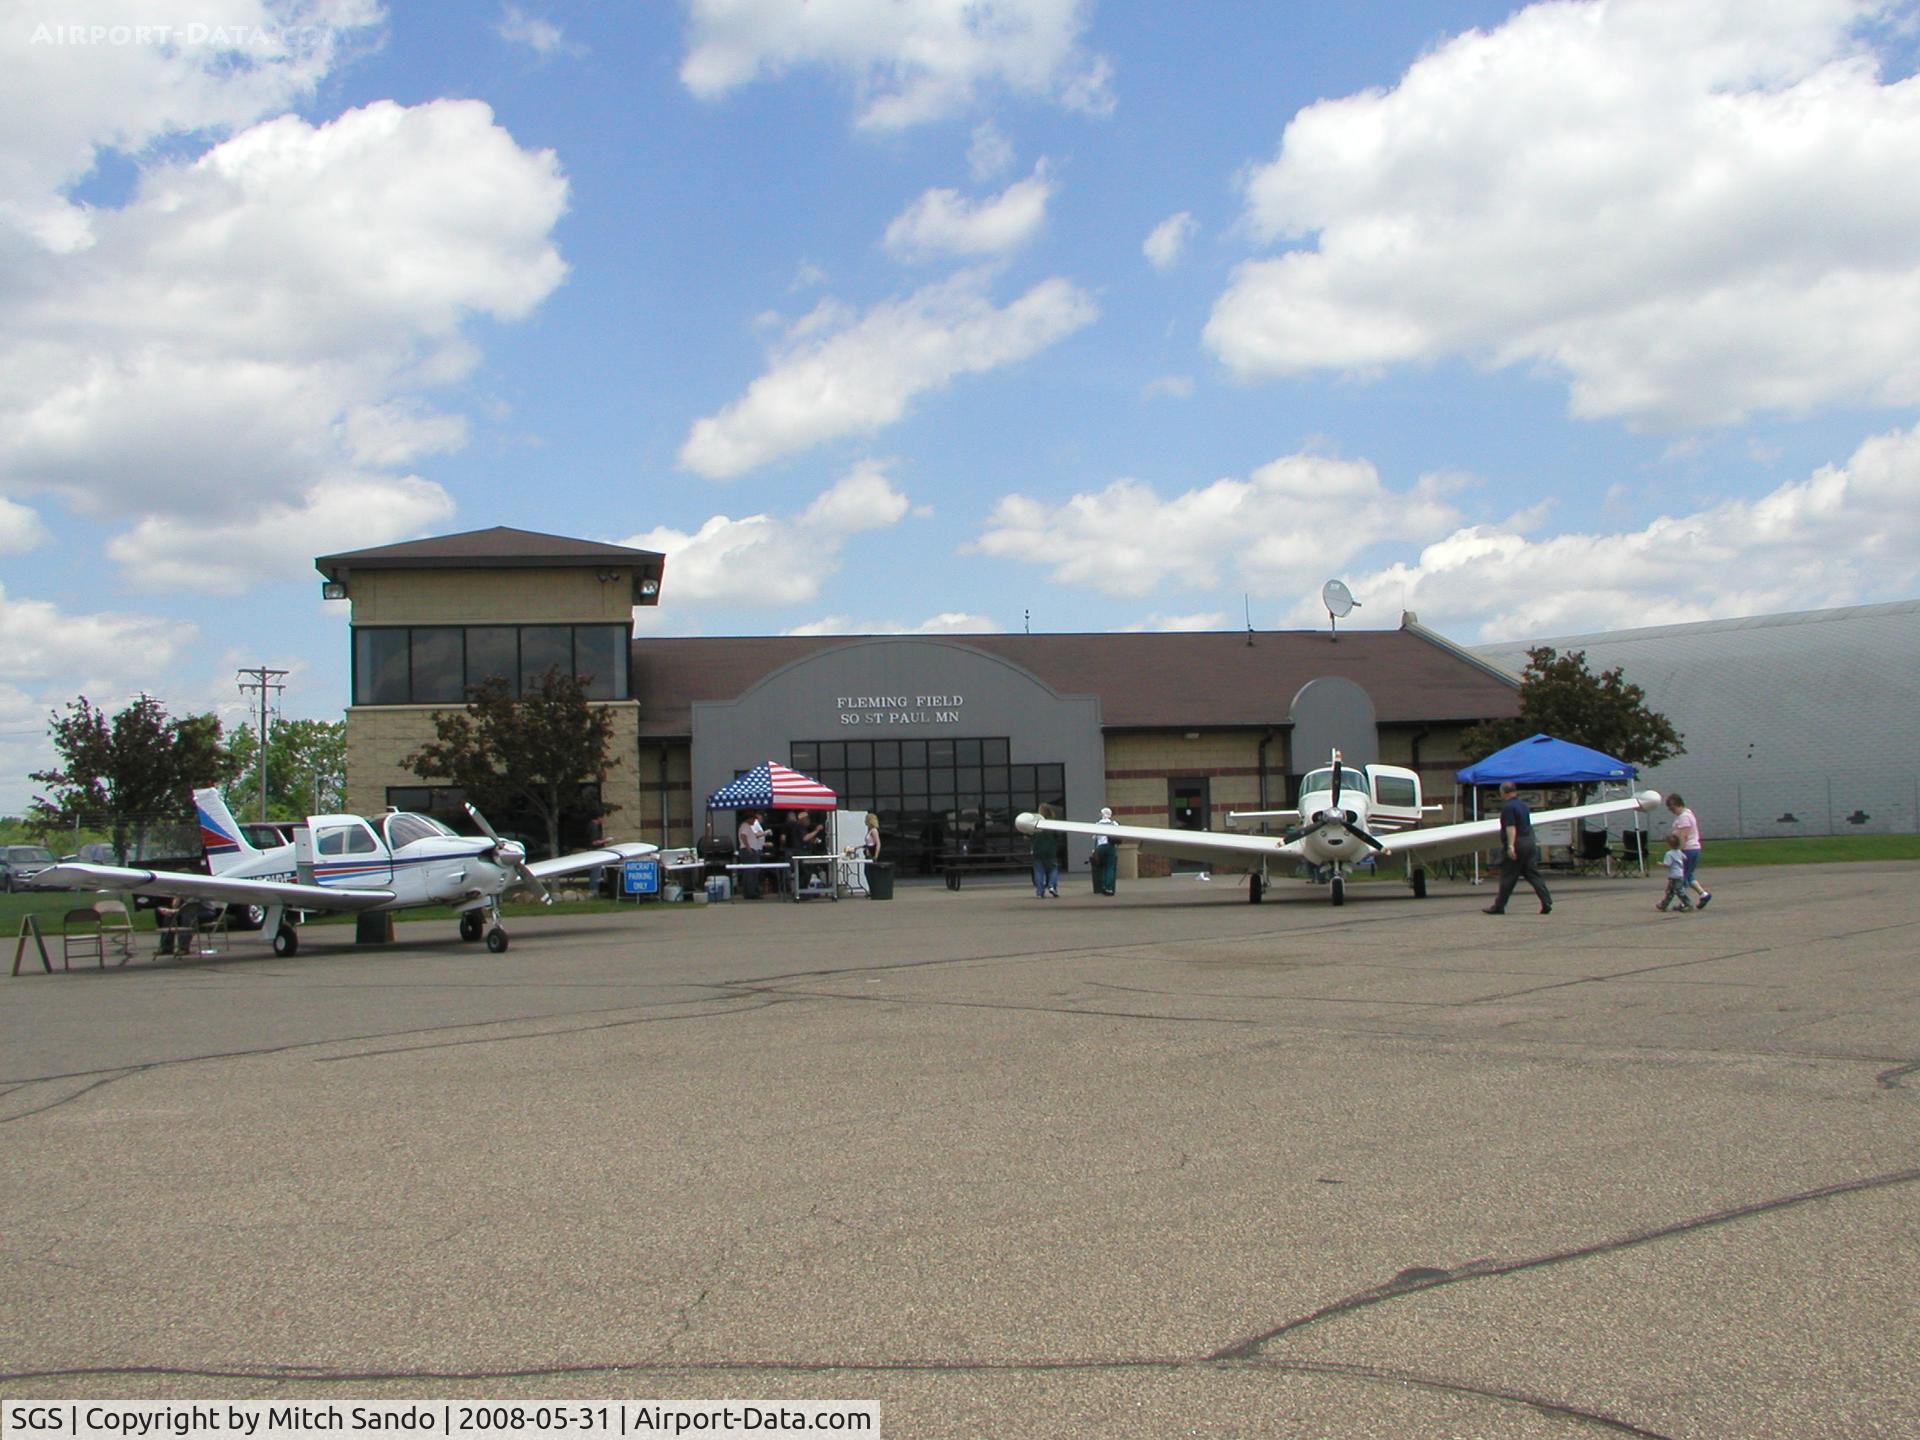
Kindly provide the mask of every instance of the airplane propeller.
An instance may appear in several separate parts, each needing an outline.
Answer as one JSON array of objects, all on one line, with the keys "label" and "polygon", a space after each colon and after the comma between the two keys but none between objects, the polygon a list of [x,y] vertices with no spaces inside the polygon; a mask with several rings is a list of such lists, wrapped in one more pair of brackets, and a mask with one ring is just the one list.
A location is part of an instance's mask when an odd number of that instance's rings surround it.
[{"label": "airplane propeller", "polygon": [[476,806],[468,802],[465,809],[474,822],[494,844],[496,857],[502,862],[511,864],[522,886],[534,892],[543,904],[552,904],[553,900],[543,883],[531,870],[526,862],[524,848],[500,837]]}]

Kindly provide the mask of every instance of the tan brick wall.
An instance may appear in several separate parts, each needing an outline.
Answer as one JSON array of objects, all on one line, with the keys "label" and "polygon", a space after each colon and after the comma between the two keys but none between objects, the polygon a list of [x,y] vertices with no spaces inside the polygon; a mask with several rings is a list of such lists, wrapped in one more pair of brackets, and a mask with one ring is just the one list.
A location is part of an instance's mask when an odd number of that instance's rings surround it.
[{"label": "tan brick wall", "polygon": [[[403,765],[404,757],[435,739],[433,716],[449,706],[378,706],[349,708],[346,712],[347,772],[347,810],[375,815],[385,808],[390,786],[418,786],[427,782]],[[636,818],[646,813],[637,758],[640,707],[633,701],[601,702],[601,707],[613,711],[614,728],[608,751],[615,761],[602,779],[603,795],[622,810],[610,816],[607,826],[608,838],[656,838],[636,833]]]},{"label": "tan brick wall", "polygon": [[354,573],[349,580],[353,625],[381,625],[593,623],[631,622],[631,577],[624,571],[613,572],[618,578],[602,582],[594,570],[581,568],[552,569],[528,568],[483,570],[364,571]]}]

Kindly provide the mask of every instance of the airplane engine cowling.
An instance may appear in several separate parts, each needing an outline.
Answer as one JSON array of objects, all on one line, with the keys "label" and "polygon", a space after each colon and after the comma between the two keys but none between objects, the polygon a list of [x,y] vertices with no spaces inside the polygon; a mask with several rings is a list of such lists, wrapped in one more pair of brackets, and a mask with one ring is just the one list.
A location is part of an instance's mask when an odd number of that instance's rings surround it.
[{"label": "airplane engine cowling", "polygon": [[436,901],[449,902],[465,899],[471,889],[468,879],[468,867],[463,867],[458,870],[440,873],[433,877],[427,891],[429,898]]}]

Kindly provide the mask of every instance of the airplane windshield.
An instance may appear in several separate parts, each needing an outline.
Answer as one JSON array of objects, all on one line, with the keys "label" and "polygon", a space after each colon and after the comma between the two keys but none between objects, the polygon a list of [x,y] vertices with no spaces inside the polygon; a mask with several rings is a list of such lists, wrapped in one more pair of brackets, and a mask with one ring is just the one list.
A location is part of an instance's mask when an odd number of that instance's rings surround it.
[{"label": "airplane windshield", "polygon": [[385,828],[389,849],[395,851],[420,839],[451,836],[455,833],[443,824],[429,817],[412,813],[396,812],[386,817]]},{"label": "airplane windshield", "polygon": [[[1333,772],[1330,766],[1310,773],[1302,781],[1300,794],[1330,793],[1333,783]],[[1342,766],[1341,777],[1342,793],[1371,795],[1364,772]]]}]

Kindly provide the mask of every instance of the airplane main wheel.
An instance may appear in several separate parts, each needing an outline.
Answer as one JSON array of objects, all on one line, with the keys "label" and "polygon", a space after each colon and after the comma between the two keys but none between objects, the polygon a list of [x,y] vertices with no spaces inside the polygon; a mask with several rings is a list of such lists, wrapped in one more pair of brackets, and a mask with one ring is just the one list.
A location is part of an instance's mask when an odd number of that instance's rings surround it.
[{"label": "airplane main wheel", "polygon": [[506,951],[509,943],[507,934],[503,928],[495,927],[486,933],[486,944],[489,951],[496,954]]},{"label": "airplane main wheel", "polygon": [[1344,904],[1345,883],[1343,878],[1337,875],[1331,879],[1331,899],[1333,905],[1340,906]]},{"label": "airplane main wheel", "polygon": [[1249,901],[1254,904],[1263,903],[1265,885],[1261,876],[1257,873],[1250,876]]},{"label": "airplane main wheel", "polygon": [[459,936],[462,941],[471,943],[480,940],[485,928],[483,917],[477,912],[462,913],[459,924]]},{"label": "airplane main wheel", "polygon": [[297,933],[292,927],[282,926],[276,933],[273,942],[274,953],[278,956],[289,957],[298,953],[299,941]]},{"label": "airplane main wheel", "polygon": [[1415,898],[1424,899],[1427,894],[1427,874],[1423,867],[1414,871],[1412,877],[1412,889]]}]

